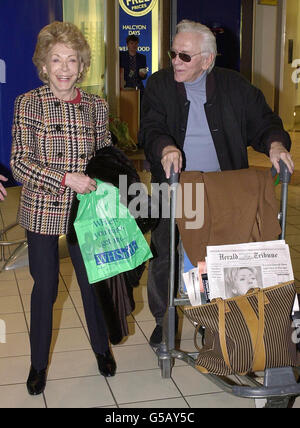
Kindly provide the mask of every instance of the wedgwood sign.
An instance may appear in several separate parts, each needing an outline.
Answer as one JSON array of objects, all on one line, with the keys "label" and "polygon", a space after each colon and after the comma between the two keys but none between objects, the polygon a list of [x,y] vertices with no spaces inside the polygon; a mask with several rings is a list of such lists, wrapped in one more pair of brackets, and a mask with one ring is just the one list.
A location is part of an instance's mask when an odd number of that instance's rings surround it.
[{"label": "wedgwood sign", "polygon": [[124,11],[128,14],[132,16],[138,17],[143,16],[147,14],[152,11],[155,6],[157,2],[157,0],[119,0],[120,5]]}]

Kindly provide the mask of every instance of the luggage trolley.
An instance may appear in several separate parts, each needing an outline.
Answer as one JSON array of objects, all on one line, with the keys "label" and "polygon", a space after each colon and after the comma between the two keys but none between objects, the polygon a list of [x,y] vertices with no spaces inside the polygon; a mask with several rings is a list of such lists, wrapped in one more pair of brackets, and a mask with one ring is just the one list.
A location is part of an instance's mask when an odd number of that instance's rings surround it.
[{"label": "luggage trolley", "polygon": [[[205,374],[199,373],[204,376],[226,392],[241,398],[262,399],[266,399],[265,408],[284,408],[288,407],[293,399],[300,394],[300,383],[297,382],[300,375],[300,368],[283,367],[281,368],[269,368],[264,371],[263,384],[257,380],[261,378],[250,375],[243,376],[237,375],[232,375],[228,378],[211,374]],[[176,232],[176,195],[177,185],[179,181],[179,175],[174,173],[172,168],[169,182],[170,188],[170,260],[169,283],[169,298],[168,307],[164,318],[163,331],[163,340],[160,346],[155,350],[158,357],[158,362],[161,372],[162,378],[170,378],[175,359],[183,360],[189,365],[195,368],[198,352],[184,352],[175,348],[175,328],[176,306],[190,305],[189,298],[185,295],[181,295],[177,298],[174,297],[176,264],[175,262],[176,242],[175,236]],[[281,204],[279,218],[282,230],[280,239],[284,239],[285,235],[287,206],[288,186],[291,176],[285,164],[280,160]],[[179,247],[179,270],[183,265],[181,250]],[[273,167],[272,171],[273,177],[277,173]],[[182,281],[181,275],[178,275],[179,281]]]}]

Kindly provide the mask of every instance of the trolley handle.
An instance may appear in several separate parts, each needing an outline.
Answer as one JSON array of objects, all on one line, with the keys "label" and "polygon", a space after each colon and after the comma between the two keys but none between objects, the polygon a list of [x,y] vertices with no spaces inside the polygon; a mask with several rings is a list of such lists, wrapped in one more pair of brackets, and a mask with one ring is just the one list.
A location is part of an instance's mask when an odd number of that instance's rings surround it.
[{"label": "trolley handle", "polygon": [[[279,175],[280,179],[280,182],[283,183],[289,184],[291,179],[291,174],[288,169],[287,165],[285,164],[283,160],[279,160],[280,171]],[[179,181],[179,173],[175,173],[174,170],[174,166],[172,163],[170,171],[170,177],[168,180],[169,185],[177,184]],[[271,172],[273,177],[275,177],[277,173],[277,172],[274,166],[272,166]]]},{"label": "trolley handle", "polygon": [[[287,165],[283,162],[285,161],[280,160],[279,162],[280,170],[279,177],[280,175],[280,182],[283,183],[290,183],[291,178],[291,174],[288,169]],[[168,181],[169,185],[176,184],[177,184],[179,180],[179,173],[175,173],[173,163],[170,170],[170,177]],[[271,172],[273,177],[277,174],[277,172],[274,166],[272,166]]]},{"label": "trolley handle", "polygon": [[[291,179],[291,174],[288,169],[287,165],[281,160],[279,161],[280,171],[279,175],[280,181],[281,183],[285,184],[289,184]],[[276,168],[275,170],[274,165],[271,170],[272,176],[275,177],[277,173]]]},{"label": "trolley handle", "polygon": [[174,170],[174,166],[172,163],[170,170],[170,178],[168,180],[168,184],[171,186],[178,183],[179,181],[179,173],[175,173]]}]

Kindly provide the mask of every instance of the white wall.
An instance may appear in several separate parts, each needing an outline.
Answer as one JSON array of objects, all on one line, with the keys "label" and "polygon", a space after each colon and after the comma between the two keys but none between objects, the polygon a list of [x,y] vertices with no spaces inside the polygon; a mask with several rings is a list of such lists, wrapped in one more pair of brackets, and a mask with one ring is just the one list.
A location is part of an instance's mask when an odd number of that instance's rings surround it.
[{"label": "white wall", "polygon": [[[254,44],[253,67],[253,84],[262,90],[270,107],[274,110],[275,80],[276,54],[277,20],[277,7],[257,4],[257,0],[254,0],[255,7],[254,28]],[[291,77],[294,70],[288,62],[288,39],[294,40],[294,50],[293,59],[300,58],[300,24],[300,0],[283,0],[283,20],[281,37],[282,41],[281,75],[279,93],[279,114],[283,121],[286,129],[291,130],[294,126],[294,117],[295,105],[300,105],[300,84],[296,85],[293,82]]]},{"label": "white wall", "polygon": [[274,110],[274,98],[275,76],[275,64],[276,42],[277,9],[275,6],[269,6],[257,4],[255,0],[254,17],[254,37],[253,74],[252,83],[260,89],[262,90],[270,107]]},{"label": "white wall", "polygon": [[[297,20],[298,24],[297,29],[297,42],[295,50],[295,59],[300,59],[300,1],[298,0],[298,16]],[[296,88],[296,105],[299,106],[300,106],[300,84],[298,84],[298,86]],[[299,74],[296,75],[299,77]]]},{"label": "white wall", "polygon": [[287,130],[291,130],[294,126],[294,116],[295,106],[297,102],[297,91],[295,83],[292,80],[292,74],[295,69],[288,62],[288,40],[290,39],[294,41],[294,50],[293,59],[295,59],[297,54],[297,45],[298,23],[298,7],[300,4],[300,0],[286,0],[286,19],[283,37],[283,55],[282,84],[280,90],[279,109],[279,113]]}]

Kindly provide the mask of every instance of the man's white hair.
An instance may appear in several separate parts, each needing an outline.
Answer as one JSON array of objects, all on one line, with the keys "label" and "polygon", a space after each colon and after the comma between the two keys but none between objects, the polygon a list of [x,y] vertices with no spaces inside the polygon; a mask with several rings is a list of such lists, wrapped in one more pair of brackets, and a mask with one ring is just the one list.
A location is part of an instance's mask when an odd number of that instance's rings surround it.
[{"label": "man's white hair", "polygon": [[189,20],[182,20],[177,24],[176,29],[176,34],[183,32],[187,32],[198,33],[202,35],[201,42],[201,48],[203,52],[213,55],[213,61],[208,70],[208,74],[212,70],[215,64],[216,54],[217,56],[217,50],[216,39],[212,31],[206,26],[198,22],[193,21]]}]

